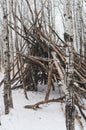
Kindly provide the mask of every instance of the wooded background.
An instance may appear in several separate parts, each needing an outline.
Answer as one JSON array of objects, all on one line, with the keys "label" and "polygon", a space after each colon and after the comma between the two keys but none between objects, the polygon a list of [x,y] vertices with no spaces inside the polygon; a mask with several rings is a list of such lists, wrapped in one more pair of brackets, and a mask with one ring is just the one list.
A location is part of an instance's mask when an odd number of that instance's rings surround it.
[{"label": "wooded background", "polygon": [[[74,122],[75,118],[77,119],[83,129],[83,123],[80,121],[82,116],[86,121],[86,116],[84,112],[86,108],[84,101],[86,98],[86,22],[85,24],[86,16],[86,0],[38,0],[40,1],[34,0],[22,0],[18,1],[14,0],[2,0],[0,3],[1,9],[0,30],[0,69],[4,68],[4,78],[1,82],[0,85],[4,84],[4,94],[5,114],[8,114],[11,107],[13,107],[12,96],[11,91],[18,88],[22,88],[24,91],[25,98],[27,98],[28,100],[27,91],[38,91],[37,84],[47,84],[44,101],[30,106],[30,105],[25,106],[25,108],[38,108],[40,104],[48,102],[59,101],[65,103],[66,121],[67,130],[75,130]],[[60,97],[56,99],[49,99],[50,91],[52,88],[55,92],[55,87],[58,87]],[[81,113],[81,118],[80,116]]]}]

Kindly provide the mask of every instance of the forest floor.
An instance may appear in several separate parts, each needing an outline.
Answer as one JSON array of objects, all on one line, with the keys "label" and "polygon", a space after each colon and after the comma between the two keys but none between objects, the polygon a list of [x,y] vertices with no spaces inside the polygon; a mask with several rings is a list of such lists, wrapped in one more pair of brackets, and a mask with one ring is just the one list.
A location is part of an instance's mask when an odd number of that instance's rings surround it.
[{"label": "forest floor", "polygon": [[[27,105],[36,103],[36,102],[44,100],[45,94],[44,89],[45,91],[46,86],[42,87],[44,86],[39,85],[39,92],[33,92],[31,91],[27,93],[28,95],[29,100],[25,99],[22,89],[14,90],[12,92],[13,101],[14,107],[10,112],[8,115],[4,115],[4,111],[3,96],[3,85],[0,89],[0,122],[1,120],[0,130],[66,130],[65,124],[65,120],[64,107],[65,107],[63,104],[63,110],[62,112],[62,107],[61,103],[57,103],[57,102],[45,104],[41,105],[39,109],[35,110],[31,109],[25,109],[24,106]],[[53,98],[57,98],[58,96],[58,90],[54,91],[51,91],[51,94],[50,99]],[[79,125],[77,121],[76,122],[76,129],[74,130],[81,130]],[[0,80],[1,80],[3,76],[0,72]],[[84,122],[84,130],[86,130],[86,125]]]}]

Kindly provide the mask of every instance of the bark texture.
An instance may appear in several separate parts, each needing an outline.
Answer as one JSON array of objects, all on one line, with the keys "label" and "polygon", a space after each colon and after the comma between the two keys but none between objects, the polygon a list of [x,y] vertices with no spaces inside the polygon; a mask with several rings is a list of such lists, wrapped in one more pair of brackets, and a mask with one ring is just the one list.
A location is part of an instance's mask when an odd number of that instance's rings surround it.
[{"label": "bark texture", "polygon": [[83,28],[84,32],[84,58],[86,63],[86,0],[83,0],[83,22],[84,30]]},{"label": "bark texture", "polygon": [[66,82],[66,87],[67,85],[66,92],[66,124],[67,130],[73,130],[75,129],[74,124],[74,117],[75,119],[74,115],[74,111],[73,96],[73,75],[74,71],[73,62],[73,52],[72,54],[73,46],[73,19],[72,15],[73,9],[73,5],[72,0],[67,0],[65,1],[64,10],[65,25],[65,29],[64,38],[68,45],[66,48],[66,78],[65,76]]},{"label": "bark texture", "polygon": [[8,18],[7,11],[7,1],[5,0],[3,0],[3,16],[4,30],[4,42],[5,46],[4,57],[4,70],[5,68],[4,77],[4,98],[5,110],[5,114],[8,114],[9,112],[10,107],[13,107],[12,101],[11,90],[10,75],[10,59],[9,44],[9,35],[8,24],[8,20],[7,16]]}]

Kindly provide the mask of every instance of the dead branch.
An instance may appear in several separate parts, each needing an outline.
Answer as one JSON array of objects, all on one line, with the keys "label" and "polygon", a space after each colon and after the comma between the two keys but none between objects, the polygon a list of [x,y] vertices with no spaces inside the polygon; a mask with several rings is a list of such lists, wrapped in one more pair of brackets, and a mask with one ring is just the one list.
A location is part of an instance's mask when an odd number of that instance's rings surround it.
[{"label": "dead branch", "polygon": [[37,103],[32,105],[28,105],[24,106],[24,108],[29,109],[34,109],[39,108],[39,104],[40,105],[52,102],[63,102],[64,103],[66,101],[62,100],[66,97],[64,96],[56,99],[52,99],[44,101],[41,101]]}]

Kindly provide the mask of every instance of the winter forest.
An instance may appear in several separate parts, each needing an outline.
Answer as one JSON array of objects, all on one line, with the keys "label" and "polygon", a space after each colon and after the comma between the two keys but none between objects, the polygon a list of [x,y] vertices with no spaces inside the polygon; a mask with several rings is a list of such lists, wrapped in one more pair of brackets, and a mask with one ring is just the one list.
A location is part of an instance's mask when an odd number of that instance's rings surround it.
[{"label": "winter forest", "polygon": [[57,130],[86,130],[86,0],[0,0],[0,130]]}]

